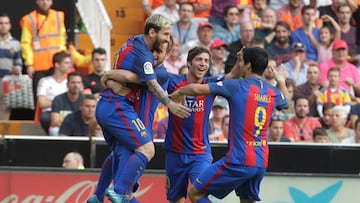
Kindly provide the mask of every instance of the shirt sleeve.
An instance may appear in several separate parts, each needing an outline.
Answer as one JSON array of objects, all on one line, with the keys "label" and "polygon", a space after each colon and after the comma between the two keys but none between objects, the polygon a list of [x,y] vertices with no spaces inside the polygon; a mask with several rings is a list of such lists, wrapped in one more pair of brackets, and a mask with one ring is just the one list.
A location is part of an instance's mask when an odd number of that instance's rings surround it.
[{"label": "shirt sleeve", "polygon": [[21,45],[21,50],[22,56],[24,59],[25,66],[32,66],[33,64],[33,58],[34,56],[31,44],[32,42],[32,35],[30,31],[26,25],[23,25],[21,32],[21,39],[20,43]]},{"label": "shirt sleeve", "polygon": [[221,81],[217,82],[214,82],[208,83],[211,93],[211,94],[216,95],[220,95],[225,97],[226,98],[230,98],[235,93],[238,88],[238,79],[230,79],[228,80]]}]

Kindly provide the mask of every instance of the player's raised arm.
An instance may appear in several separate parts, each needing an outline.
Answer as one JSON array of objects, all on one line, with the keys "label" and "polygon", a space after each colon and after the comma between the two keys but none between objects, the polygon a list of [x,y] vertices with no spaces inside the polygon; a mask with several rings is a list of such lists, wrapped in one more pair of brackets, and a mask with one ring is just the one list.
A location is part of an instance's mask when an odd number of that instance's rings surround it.
[{"label": "player's raised arm", "polygon": [[210,95],[211,93],[210,89],[208,84],[197,84],[193,83],[186,86],[184,86],[180,88],[175,91],[170,95],[169,96],[171,99],[178,102],[178,101],[182,101],[183,96],[186,95],[192,96],[203,95]]},{"label": "player's raised arm", "polygon": [[244,66],[243,55],[243,49],[246,47],[243,47],[237,54],[237,60],[235,65],[228,74],[226,74],[224,79],[240,79],[238,78],[242,77],[242,73],[244,69],[245,64]]}]

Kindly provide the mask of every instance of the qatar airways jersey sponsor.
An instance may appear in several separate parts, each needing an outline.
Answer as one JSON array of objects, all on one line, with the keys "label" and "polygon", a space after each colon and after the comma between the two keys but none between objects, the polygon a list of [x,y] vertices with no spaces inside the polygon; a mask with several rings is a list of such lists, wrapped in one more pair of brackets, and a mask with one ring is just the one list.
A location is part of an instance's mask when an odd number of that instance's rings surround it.
[{"label": "qatar airways jersey sponsor", "polygon": [[[209,117],[215,96],[211,95],[206,96],[186,96],[185,98],[184,105],[191,109],[191,113],[190,117],[182,119],[169,112],[169,122],[164,144],[164,148],[167,150],[179,153],[192,154],[196,154],[209,153],[211,150],[208,137]],[[172,75],[169,81],[168,90],[169,94],[175,91],[180,87],[185,86],[189,84],[187,80],[186,75]],[[203,84],[211,82],[217,82],[222,80],[225,78],[222,76],[217,76],[213,77],[208,77],[204,78],[201,82]]]}]

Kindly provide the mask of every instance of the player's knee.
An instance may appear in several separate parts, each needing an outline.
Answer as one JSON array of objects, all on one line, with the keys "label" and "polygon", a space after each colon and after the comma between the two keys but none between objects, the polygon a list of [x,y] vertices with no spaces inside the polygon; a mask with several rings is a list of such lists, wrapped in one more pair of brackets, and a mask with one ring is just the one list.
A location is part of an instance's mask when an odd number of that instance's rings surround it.
[{"label": "player's knee", "polygon": [[201,193],[193,186],[190,188],[189,195],[189,199],[190,199],[192,203],[196,203],[198,199],[199,200],[200,199],[205,195]]},{"label": "player's knee", "polygon": [[151,142],[148,143],[136,149],[136,151],[138,151],[142,153],[147,157],[148,161],[149,161],[154,157],[155,153],[155,148],[153,143]]}]

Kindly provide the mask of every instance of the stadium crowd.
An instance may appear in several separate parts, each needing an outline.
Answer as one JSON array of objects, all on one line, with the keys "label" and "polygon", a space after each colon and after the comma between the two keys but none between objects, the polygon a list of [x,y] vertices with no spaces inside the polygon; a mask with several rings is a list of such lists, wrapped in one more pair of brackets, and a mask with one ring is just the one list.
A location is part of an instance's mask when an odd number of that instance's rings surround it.
[{"label": "stadium crowd", "polygon": [[[270,84],[275,85],[273,67],[285,77],[288,90],[292,97],[288,109],[276,112],[272,117],[268,133],[270,141],[279,142],[360,143],[360,48],[360,0],[198,0],[154,0],[143,1],[145,15],[162,14],[173,21],[172,33],[174,45],[163,64],[169,73],[186,74],[187,70],[186,58],[190,49],[197,46],[203,47],[209,50],[211,54],[210,66],[206,76],[214,76],[229,73],[236,62],[238,52],[242,47],[257,46],[264,48],[270,56],[269,64],[263,76]],[[11,14],[0,13],[0,81],[6,75],[27,74],[32,80],[35,105],[35,121],[39,123],[47,134],[53,136],[89,136],[89,129],[98,125],[94,122],[96,102],[104,88],[101,83],[101,77],[106,71],[106,51],[101,48],[95,48],[91,55],[83,55],[76,51],[73,45],[66,42],[66,32],[63,12],[51,9],[52,0],[36,0],[37,9],[23,16],[20,23],[22,33],[19,41],[11,36]],[[211,141],[226,142],[229,110],[227,101],[219,96],[214,102],[209,121],[209,137]],[[168,109],[160,104],[156,112],[153,127],[155,139],[163,139],[167,128]],[[0,108],[0,119],[9,119],[10,109]],[[91,66],[95,69],[92,73],[80,72],[81,68]]]}]

